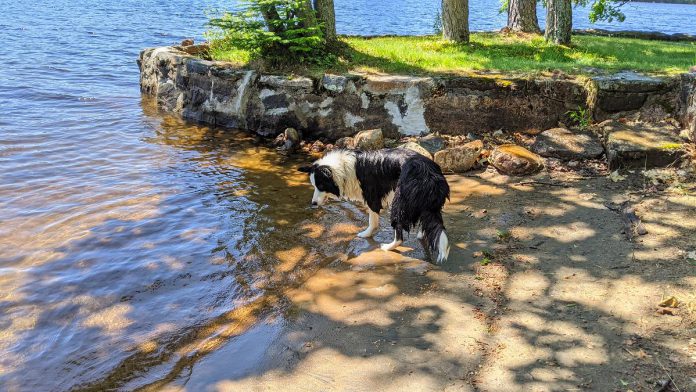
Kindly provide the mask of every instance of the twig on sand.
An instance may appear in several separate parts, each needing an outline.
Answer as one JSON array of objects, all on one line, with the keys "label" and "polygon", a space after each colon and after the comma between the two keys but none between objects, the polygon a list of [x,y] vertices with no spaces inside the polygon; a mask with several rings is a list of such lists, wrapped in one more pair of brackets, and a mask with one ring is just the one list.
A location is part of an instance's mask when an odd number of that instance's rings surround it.
[{"label": "twig on sand", "polygon": [[510,185],[541,185],[554,186],[567,188],[572,186],[573,185],[562,183],[556,183],[541,181],[532,180],[528,181],[524,181],[512,184]]},{"label": "twig on sand", "polygon": [[670,385],[674,386],[677,392],[681,392],[681,391],[674,381],[674,380],[671,375],[663,365],[657,356],[655,358],[660,366],[666,374],[669,379],[667,382],[665,382],[657,392],[665,392],[669,390]]}]

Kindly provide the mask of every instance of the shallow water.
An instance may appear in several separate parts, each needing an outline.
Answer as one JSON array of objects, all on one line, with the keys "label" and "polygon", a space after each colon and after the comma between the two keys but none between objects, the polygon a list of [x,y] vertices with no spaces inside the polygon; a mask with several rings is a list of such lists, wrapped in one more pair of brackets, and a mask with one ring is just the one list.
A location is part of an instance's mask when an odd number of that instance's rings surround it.
[{"label": "shallow water", "polygon": [[[200,37],[204,29],[204,10],[227,4],[223,1],[55,1],[50,2],[3,2],[3,35],[0,134],[0,390],[64,390],[83,387],[128,389],[183,376],[190,365],[235,335],[260,350],[282,322],[283,296],[279,293],[298,284],[319,267],[365,249],[347,242],[359,228],[352,224],[365,217],[351,206],[334,205],[322,211],[307,208],[311,192],[304,177],[293,170],[299,162],[279,156],[243,133],[192,125],[156,112],[152,102],[140,97],[136,59],[140,48],[174,43],[188,36]],[[387,3],[339,1],[337,7],[340,33],[430,33],[436,2],[400,1],[398,14],[385,7]],[[659,9],[664,18],[641,21],[642,27],[696,33],[690,23],[659,23],[667,17],[696,19],[696,6],[634,5]],[[472,2],[472,29],[500,28],[503,18],[495,12],[479,13],[483,8]],[[244,364],[253,363],[253,350],[248,349],[245,358],[228,371],[245,372]],[[276,320],[265,324],[255,324],[260,318]]]}]

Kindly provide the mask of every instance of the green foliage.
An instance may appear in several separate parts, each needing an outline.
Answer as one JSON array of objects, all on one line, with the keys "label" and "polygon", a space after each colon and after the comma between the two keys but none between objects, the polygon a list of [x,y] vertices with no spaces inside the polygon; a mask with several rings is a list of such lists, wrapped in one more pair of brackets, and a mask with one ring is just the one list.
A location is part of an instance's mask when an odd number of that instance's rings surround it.
[{"label": "green foliage", "polygon": [[567,114],[570,119],[582,130],[586,130],[590,125],[592,120],[592,116],[591,112],[587,109],[579,106],[577,110],[573,111],[568,111]]},{"label": "green foliage", "polygon": [[512,239],[512,233],[508,230],[504,230],[498,229],[496,235],[497,233],[497,236],[498,240],[504,242],[509,240]]},{"label": "green foliage", "polygon": [[211,29],[206,35],[212,42],[211,51],[220,53],[230,50],[248,51],[250,58],[260,58],[273,65],[296,63],[318,63],[326,60],[326,45],[320,25],[316,21],[315,11],[310,8],[308,0],[243,0],[238,9],[232,12],[225,12],[221,16],[212,18],[209,22]]},{"label": "green foliage", "polygon": [[499,10],[498,10],[500,14],[508,12],[510,0],[501,0]]},{"label": "green foliage", "polygon": [[593,0],[591,3],[590,0],[575,0],[576,5],[587,6],[589,3],[590,7],[589,19],[591,23],[595,23],[599,21],[613,22],[615,20],[622,22],[625,20],[625,14],[619,9],[628,1],[620,0]]}]

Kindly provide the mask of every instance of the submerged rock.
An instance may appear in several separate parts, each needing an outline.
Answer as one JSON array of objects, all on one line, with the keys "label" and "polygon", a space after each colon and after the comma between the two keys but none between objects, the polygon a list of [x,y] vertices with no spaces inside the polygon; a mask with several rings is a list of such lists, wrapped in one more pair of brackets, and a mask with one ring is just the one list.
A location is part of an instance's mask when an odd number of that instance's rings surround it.
[{"label": "submerged rock", "polygon": [[489,162],[499,171],[504,174],[519,176],[532,174],[541,170],[544,166],[543,159],[536,154],[520,146],[512,144],[505,144],[494,149],[489,158]]},{"label": "submerged rock", "polygon": [[480,140],[476,140],[464,145],[445,149],[437,152],[434,156],[434,160],[441,168],[445,172],[454,172],[459,173],[467,171],[473,167],[480,156],[483,149],[483,142]]},{"label": "submerged rock", "polygon": [[411,141],[404,144],[402,145],[398,148],[402,148],[411,150],[416,152],[430,159],[433,159],[432,156],[429,151],[416,142]]},{"label": "submerged rock", "polygon": [[354,138],[355,144],[355,148],[361,150],[375,150],[380,149],[384,147],[384,140],[383,135],[381,129],[375,129],[369,130],[362,131],[356,134]]},{"label": "submerged rock", "polygon": [[597,137],[590,133],[581,131],[575,132],[569,130],[565,128],[553,128],[543,132],[537,136],[536,140],[530,147],[532,151],[542,156],[571,160],[589,159],[596,158],[604,152],[604,148]]}]

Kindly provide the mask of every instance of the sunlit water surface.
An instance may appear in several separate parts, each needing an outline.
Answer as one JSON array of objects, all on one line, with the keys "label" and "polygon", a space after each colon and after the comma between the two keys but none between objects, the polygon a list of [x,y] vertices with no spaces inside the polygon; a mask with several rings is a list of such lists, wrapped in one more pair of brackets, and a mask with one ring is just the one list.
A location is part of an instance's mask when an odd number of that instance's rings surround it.
[{"label": "sunlit water surface", "polygon": [[[359,213],[343,205],[325,213],[307,209],[310,191],[294,169],[298,163],[263,147],[249,135],[188,124],[156,112],[152,102],[140,97],[136,59],[140,48],[175,43],[186,37],[202,37],[206,10],[229,4],[225,1],[94,0],[37,2],[3,1],[0,28],[3,33],[0,133],[0,390],[64,390],[83,387],[129,389],[181,376],[197,357],[218,348],[222,341],[245,331],[262,318],[274,318],[273,309],[282,308],[280,289],[299,284],[308,273],[352,250],[340,248],[355,231],[351,226],[328,242],[321,224],[329,219],[349,220]],[[430,34],[438,1],[358,1],[336,0],[339,32],[351,34]],[[635,3],[626,7],[628,20],[621,28],[696,33],[695,6]],[[505,21],[494,0],[471,1],[472,30],[499,29]],[[274,328],[263,327],[254,346],[261,350]],[[579,10],[575,27],[587,27],[584,10]],[[244,370],[243,359],[229,371]]]}]

